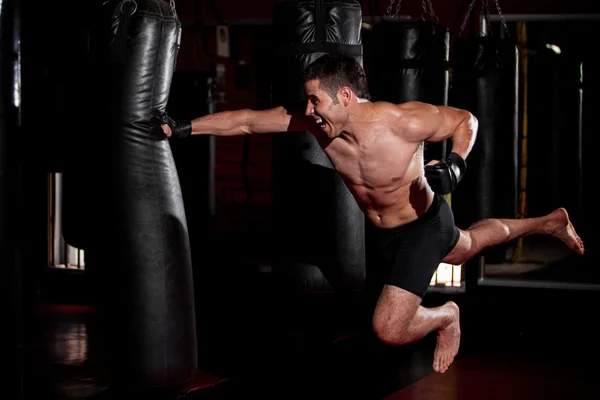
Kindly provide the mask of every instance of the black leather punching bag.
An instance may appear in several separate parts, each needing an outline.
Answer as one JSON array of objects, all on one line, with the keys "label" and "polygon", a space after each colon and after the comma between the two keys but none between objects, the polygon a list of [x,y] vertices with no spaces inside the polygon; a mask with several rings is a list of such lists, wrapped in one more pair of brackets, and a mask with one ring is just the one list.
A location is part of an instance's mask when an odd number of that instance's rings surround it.
[{"label": "black leather punching bag", "polygon": [[457,223],[462,227],[466,227],[479,220],[492,217],[513,218],[517,217],[518,177],[518,75],[517,50],[515,44],[509,41],[491,36],[456,40],[454,44],[451,59],[453,71],[453,88],[450,98],[450,105],[469,110],[477,118],[479,123],[477,139],[467,160],[469,170],[453,194],[453,206]]},{"label": "black leather punching bag", "polygon": [[[469,110],[479,121],[477,139],[467,160],[469,171],[452,195],[456,224],[462,228],[466,228],[475,222],[489,217],[504,218],[517,218],[518,182],[518,73],[517,50],[514,42],[492,36],[458,39],[454,43],[451,59],[453,74],[452,90],[449,101],[452,106]],[[488,250],[485,254],[488,262],[503,262],[506,257],[506,247],[512,244]]]},{"label": "black leather punching bag", "polygon": [[[529,76],[528,128],[527,204],[527,213],[531,216],[544,215],[559,207],[565,207],[568,211],[571,222],[577,226],[586,220],[582,212],[582,193],[583,187],[582,162],[583,147],[582,137],[583,115],[582,92],[582,65],[579,59],[556,53],[548,48],[529,55]],[[533,93],[542,93],[539,99],[533,100]]]},{"label": "black leather punching bag", "polygon": [[158,0],[105,1],[95,28],[92,47],[97,61],[95,75],[98,85],[88,94],[103,100],[98,106],[96,119],[91,122],[99,127],[90,138],[100,152],[94,159],[101,167],[96,178],[96,194],[100,199],[98,209],[87,210],[98,215],[94,222],[94,239],[86,253],[88,270],[100,286],[98,299],[103,307],[112,375],[116,387],[141,388],[176,384],[187,381],[195,374],[197,367],[196,332],[189,238],[179,181],[170,147],[159,125],[152,122],[153,116],[162,114],[166,108],[179,45],[181,27],[172,1]]},{"label": "black leather punching bag", "polygon": [[21,282],[22,272],[19,252],[19,214],[20,208],[18,202],[18,146],[21,135],[18,120],[18,109],[15,105],[13,88],[19,88],[18,81],[19,77],[15,68],[19,54],[20,38],[20,28],[19,1],[9,0],[1,4],[0,21],[0,87],[3,88],[0,93],[0,316],[3,327],[0,331],[0,353],[4,362],[11,366],[0,378],[0,387],[7,398],[24,398],[23,374],[24,370],[24,352],[27,348],[23,339],[23,314]]},{"label": "black leather punching bag", "polygon": [[[375,25],[371,34],[372,46],[369,68],[369,77],[372,100],[399,103],[410,101],[417,101],[439,105],[446,105],[448,100],[449,78],[448,66],[449,36],[448,29],[444,26],[432,21],[383,20]],[[426,161],[433,158],[439,159],[446,150],[444,144],[436,143],[427,145],[425,153]]]},{"label": "black leather punching bag", "polygon": [[[338,291],[351,292],[362,290],[365,278],[364,217],[350,193],[313,136],[307,132],[291,132],[273,135],[273,176],[275,212],[275,232],[277,256],[273,266],[274,273],[280,278],[283,285],[294,292],[305,293]],[[277,3],[274,10],[273,23],[276,54],[273,82],[273,97],[275,105],[296,106],[305,102],[304,87],[300,74],[310,63],[327,53],[340,52],[354,57],[362,64],[362,51],[361,34],[362,14],[360,2],[351,0],[341,1],[296,1],[284,0]]]}]

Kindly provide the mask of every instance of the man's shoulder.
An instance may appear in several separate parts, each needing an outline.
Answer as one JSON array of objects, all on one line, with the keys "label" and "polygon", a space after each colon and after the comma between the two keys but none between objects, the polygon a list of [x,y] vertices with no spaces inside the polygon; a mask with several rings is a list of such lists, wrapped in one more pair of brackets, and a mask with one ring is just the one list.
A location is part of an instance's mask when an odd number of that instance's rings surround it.
[{"label": "man's shoulder", "polygon": [[397,118],[410,119],[417,118],[417,119],[421,118],[424,114],[433,113],[437,112],[437,107],[431,104],[423,102],[417,101],[408,101],[401,103],[396,103],[382,102],[381,108],[382,112],[386,111],[392,115]]},{"label": "man's shoulder", "polygon": [[384,101],[378,101],[373,103],[376,111],[380,116],[394,119],[403,117],[406,113],[410,111],[414,106],[412,102],[402,103],[395,103]]},{"label": "man's shoulder", "polygon": [[424,106],[426,103],[418,101],[408,101],[400,103],[396,103],[385,101],[376,101],[372,103],[378,108],[387,109],[391,111],[400,110],[398,111],[406,110],[410,110]]},{"label": "man's shoulder", "polygon": [[385,122],[391,132],[396,136],[413,142],[415,129],[418,130],[422,122],[421,114],[423,109],[428,107],[426,103],[415,101],[411,101],[400,103],[396,103],[382,101],[374,103],[377,116],[380,122]]}]

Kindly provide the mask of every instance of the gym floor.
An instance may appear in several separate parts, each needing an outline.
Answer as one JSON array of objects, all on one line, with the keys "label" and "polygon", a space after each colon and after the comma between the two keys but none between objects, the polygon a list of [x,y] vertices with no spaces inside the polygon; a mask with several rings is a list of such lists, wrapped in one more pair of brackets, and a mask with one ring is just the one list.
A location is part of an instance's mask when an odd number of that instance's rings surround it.
[{"label": "gym floor", "polygon": [[[238,399],[253,396],[263,399],[343,399],[379,400],[418,399],[598,399],[594,378],[600,370],[596,361],[598,355],[593,320],[599,297],[594,291],[576,291],[489,287],[470,295],[456,294],[449,296],[461,306],[463,335],[458,358],[446,374],[435,374],[431,367],[435,337],[430,336],[414,344],[397,348],[384,347],[366,330],[368,310],[325,297],[286,303],[273,301],[268,282],[262,277],[252,284],[243,277],[244,284],[229,286],[230,292],[203,290],[197,312],[201,326],[209,327],[198,334],[199,370],[193,380],[177,388],[133,396],[123,396],[111,390],[103,358],[102,338],[97,335],[94,307],[59,301],[42,301],[37,305],[32,330],[32,350],[26,362],[26,391],[34,398],[63,400],[78,399],[154,398],[159,399]],[[431,293],[424,298],[424,305],[436,305],[449,299],[447,294]]]}]

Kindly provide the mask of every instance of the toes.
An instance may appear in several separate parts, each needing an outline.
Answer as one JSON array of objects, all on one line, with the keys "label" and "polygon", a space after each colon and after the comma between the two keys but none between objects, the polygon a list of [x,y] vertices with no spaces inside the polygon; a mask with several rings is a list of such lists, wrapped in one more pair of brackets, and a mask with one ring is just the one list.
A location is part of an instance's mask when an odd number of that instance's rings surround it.
[{"label": "toes", "polygon": [[441,357],[438,363],[437,364],[436,372],[443,373],[445,373],[453,362],[454,361],[454,357],[450,356],[444,356],[446,357]]},{"label": "toes", "polygon": [[434,365],[434,370],[439,373],[444,373],[446,369],[446,360],[444,356],[440,356],[439,358],[435,360]]}]

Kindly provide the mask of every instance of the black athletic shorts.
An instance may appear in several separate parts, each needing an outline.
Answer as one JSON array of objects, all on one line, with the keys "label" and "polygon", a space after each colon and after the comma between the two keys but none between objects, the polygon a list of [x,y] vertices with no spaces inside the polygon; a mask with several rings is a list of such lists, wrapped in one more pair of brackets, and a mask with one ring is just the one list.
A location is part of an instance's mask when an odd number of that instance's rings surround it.
[{"label": "black athletic shorts", "polygon": [[459,238],[459,231],[454,222],[454,218],[450,207],[442,196],[436,194],[430,207],[419,219],[392,229],[381,229],[371,226],[369,232],[369,245],[374,252],[373,262],[379,264],[374,266],[378,273],[384,274],[384,282],[408,291],[422,298],[428,289],[432,277],[442,260],[455,246]]}]

